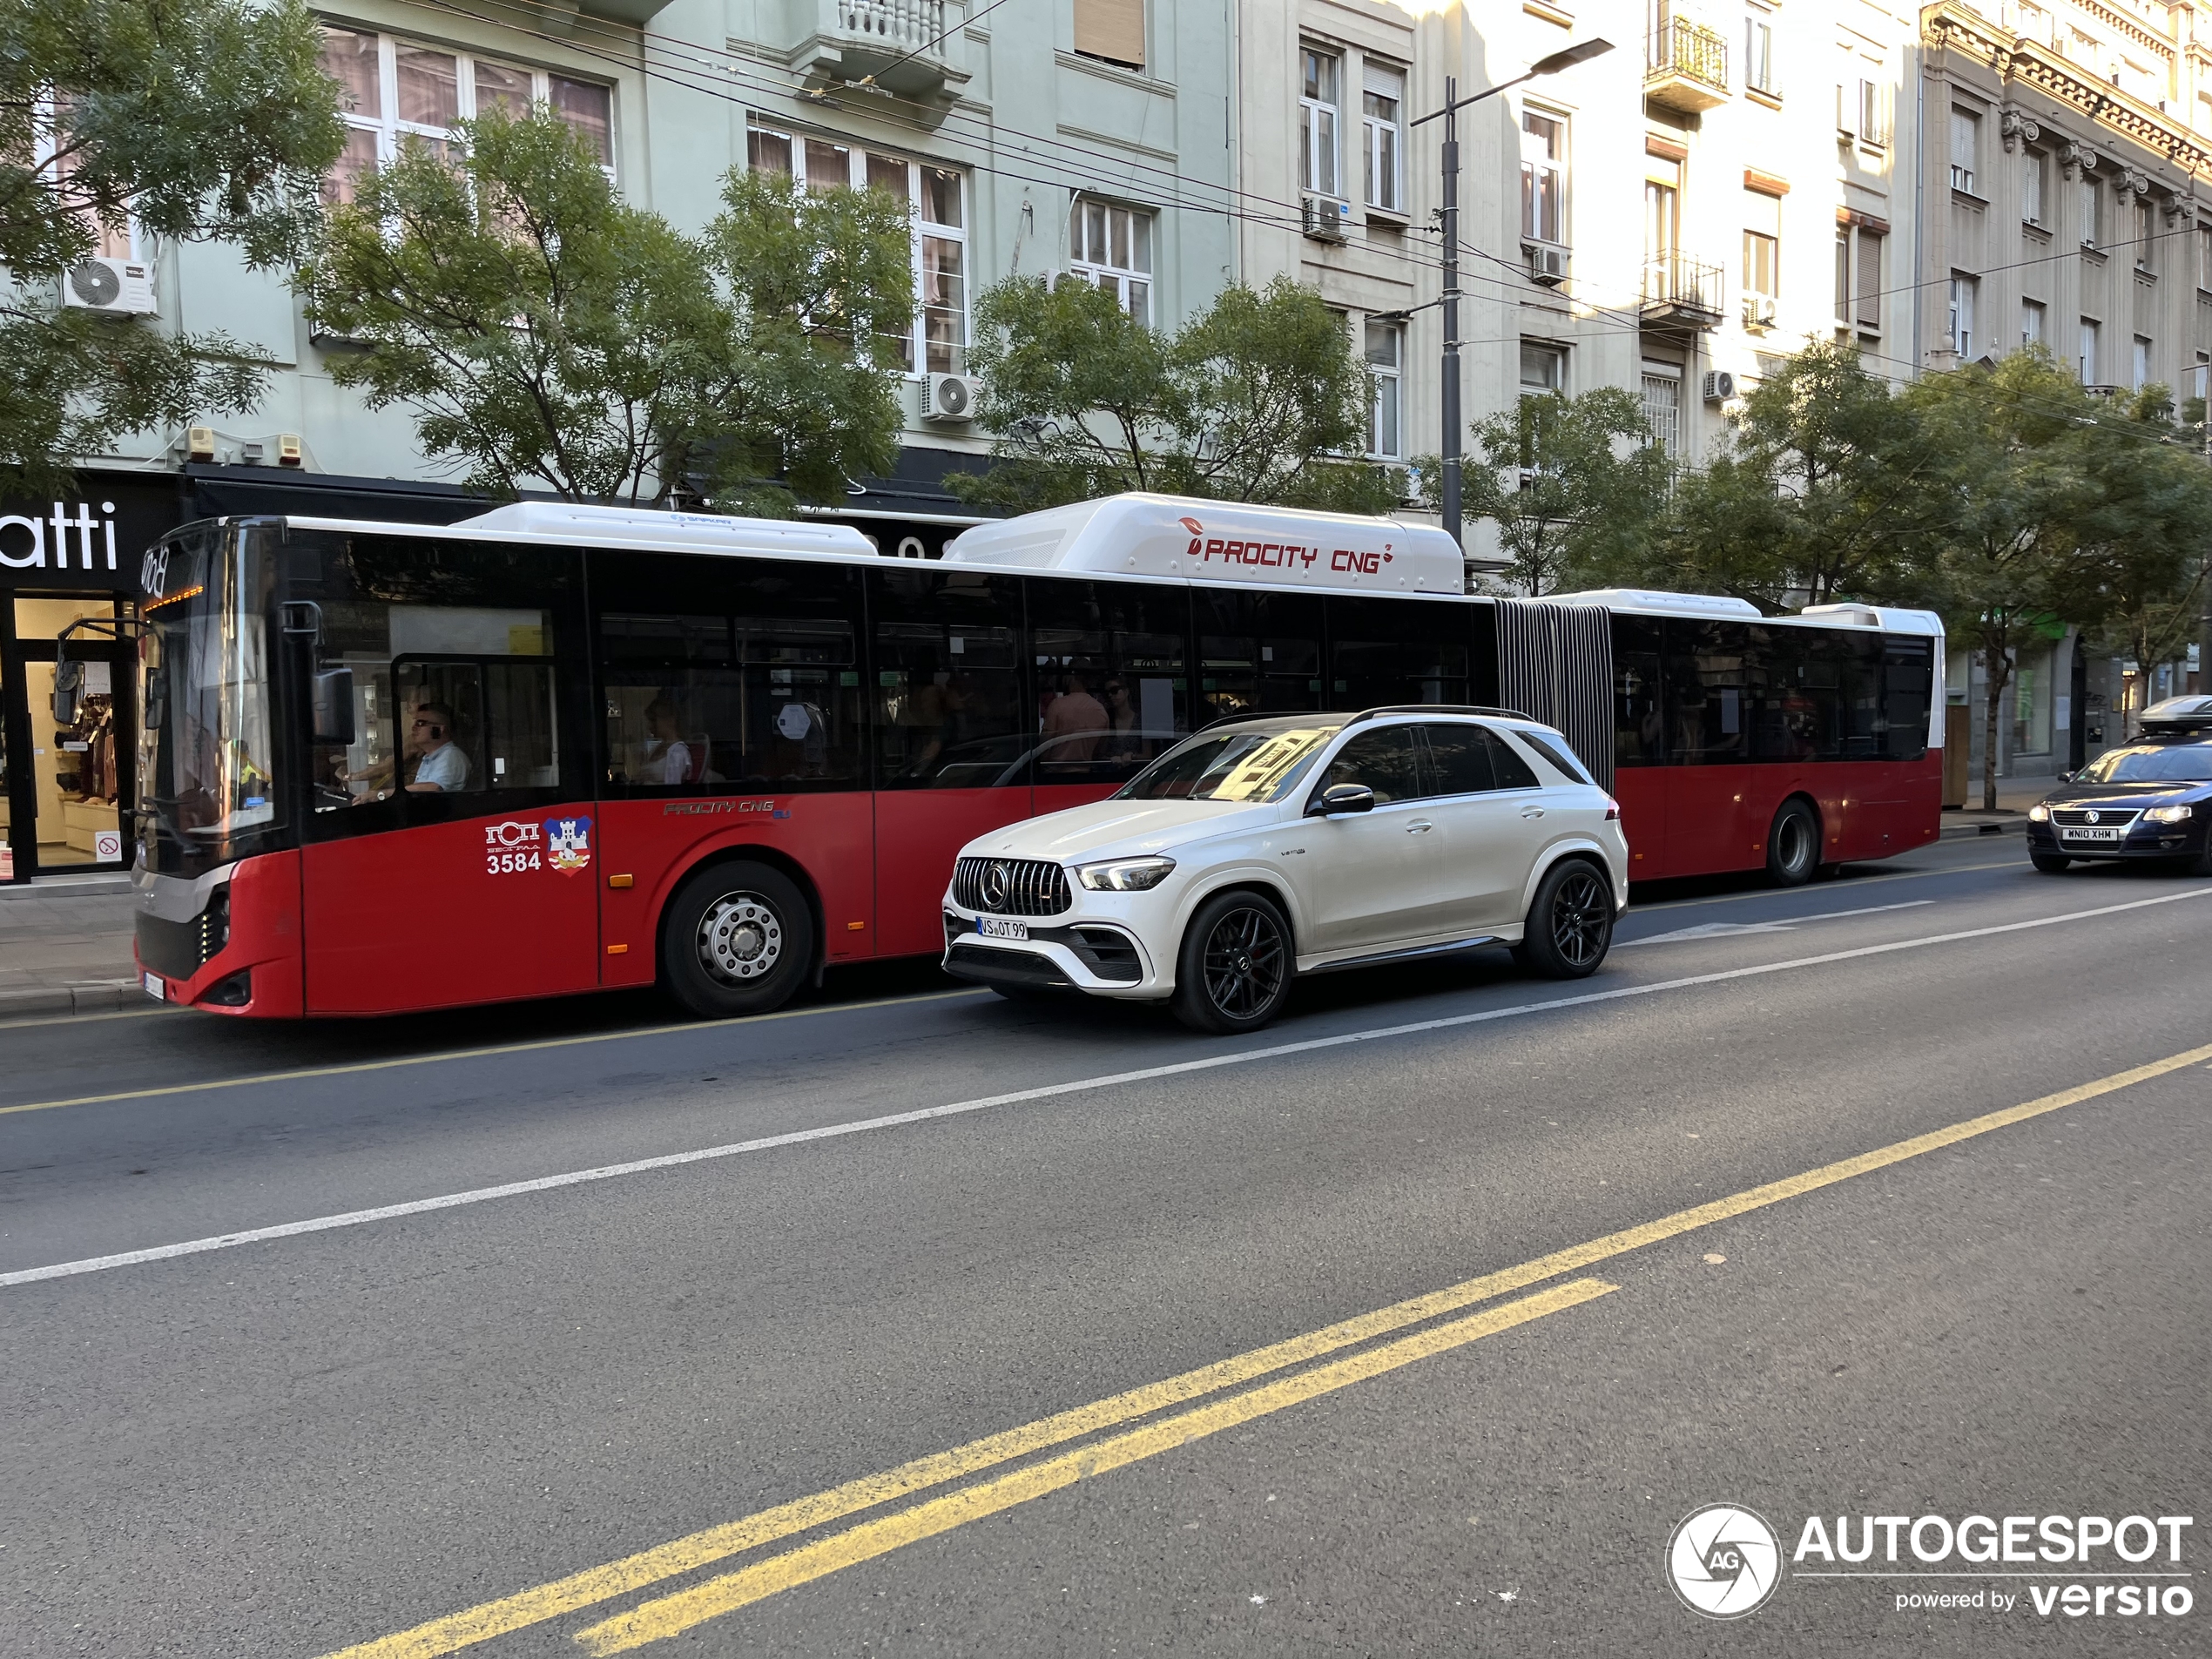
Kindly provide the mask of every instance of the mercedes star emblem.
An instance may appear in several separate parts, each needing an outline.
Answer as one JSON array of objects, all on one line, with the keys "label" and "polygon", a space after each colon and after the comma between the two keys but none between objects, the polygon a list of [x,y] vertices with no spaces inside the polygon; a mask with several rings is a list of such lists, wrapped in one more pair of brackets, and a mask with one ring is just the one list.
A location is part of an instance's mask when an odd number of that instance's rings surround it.
[{"label": "mercedes star emblem", "polygon": [[1010,893],[1011,873],[1009,866],[1003,860],[995,860],[988,866],[982,879],[982,894],[988,906],[995,910],[1004,905]]}]

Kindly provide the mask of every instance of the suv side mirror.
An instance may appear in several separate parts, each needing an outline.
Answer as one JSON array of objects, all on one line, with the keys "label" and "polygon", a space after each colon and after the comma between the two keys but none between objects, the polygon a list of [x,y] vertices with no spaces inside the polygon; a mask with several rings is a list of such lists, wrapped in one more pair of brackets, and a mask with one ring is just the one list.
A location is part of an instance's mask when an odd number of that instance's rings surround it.
[{"label": "suv side mirror", "polygon": [[2072,771],[2066,771],[2059,774],[2059,782],[2063,785],[2071,783],[2076,774]]},{"label": "suv side mirror", "polygon": [[1372,812],[1377,803],[1372,789],[1363,785],[1347,783],[1331,786],[1319,792],[1309,804],[1305,816],[1325,816]]},{"label": "suv side mirror", "polygon": [[349,746],[356,741],[354,699],[354,678],[350,667],[341,667],[314,672],[312,682],[312,741],[318,745]]}]

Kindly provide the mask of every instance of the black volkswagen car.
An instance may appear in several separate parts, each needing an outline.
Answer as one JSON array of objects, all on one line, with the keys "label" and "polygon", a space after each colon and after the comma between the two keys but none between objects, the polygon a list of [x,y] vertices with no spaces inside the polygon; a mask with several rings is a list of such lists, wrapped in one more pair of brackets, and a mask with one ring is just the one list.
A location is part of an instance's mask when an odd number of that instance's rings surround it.
[{"label": "black volkswagen car", "polygon": [[2062,873],[2074,861],[2164,860],[2180,863],[2193,874],[2212,875],[2212,695],[2169,698],[2144,711],[2141,732],[2132,743],[2110,750],[2063,780],[2063,786],[2029,810],[2027,833],[2031,860],[2039,872]]}]

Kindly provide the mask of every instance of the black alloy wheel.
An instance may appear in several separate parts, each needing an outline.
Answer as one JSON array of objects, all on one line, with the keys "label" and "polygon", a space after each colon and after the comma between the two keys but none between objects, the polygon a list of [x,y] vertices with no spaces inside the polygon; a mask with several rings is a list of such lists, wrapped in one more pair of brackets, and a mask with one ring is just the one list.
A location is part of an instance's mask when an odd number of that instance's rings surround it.
[{"label": "black alloy wheel", "polygon": [[1616,914],[1609,884],[1592,865],[1580,859],[1570,859],[1553,867],[1541,884],[1527,916],[1517,959],[1543,976],[1559,979],[1583,978],[1595,972],[1608,953]]},{"label": "black alloy wheel", "polygon": [[1238,892],[1218,895],[1202,905],[1186,931],[1180,956],[1173,1008],[1178,1018],[1193,1028],[1219,1035],[1255,1030],[1277,1016],[1287,998],[1294,966],[1289,924],[1279,907],[1263,894]]},{"label": "black alloy wheel", "polygon": [[692,1013],[712,1019],[764,1013],[782,1006],[806,983],[814,956],[816,929],[811,906],[792,881],[772,867],[747,860],[709,866],[686,879],[667,907],[661,931],[661,978],[664,988]]},{"label": "black alloy wheel", "polygon": [[1811,880],[1819,864],[1820,827],[1817,815],[1803,799],[1793,799],[1784,803],[1773,820],[1767,841],[1767,870],[1771,881],[1784,887],[1802,885]]}]

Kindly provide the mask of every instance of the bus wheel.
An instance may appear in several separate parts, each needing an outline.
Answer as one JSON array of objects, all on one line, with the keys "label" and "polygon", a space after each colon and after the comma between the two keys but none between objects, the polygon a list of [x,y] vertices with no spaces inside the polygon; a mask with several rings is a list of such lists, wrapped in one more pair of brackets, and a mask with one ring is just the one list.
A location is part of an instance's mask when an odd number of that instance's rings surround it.
[{"label": "bus wheel", "polygon": [[670,904],[663,934],[662,976],[666,988],[689,1010],[707,1018],[765,1013],[782,1005],[805,983],[812,964],[815,931],[810,906],[792,882],[769,866],[743,861],[713,865],[689,877]]},{"label": "bus wheel", "polygon": [[1820,846],[1818,820],[1811,808],[1801,799],[1794,799],[1784,802],[1774,819],[1767,841],[1767,872],[1774,884],[1791,887],[1811,880],[1817,866]]}]

